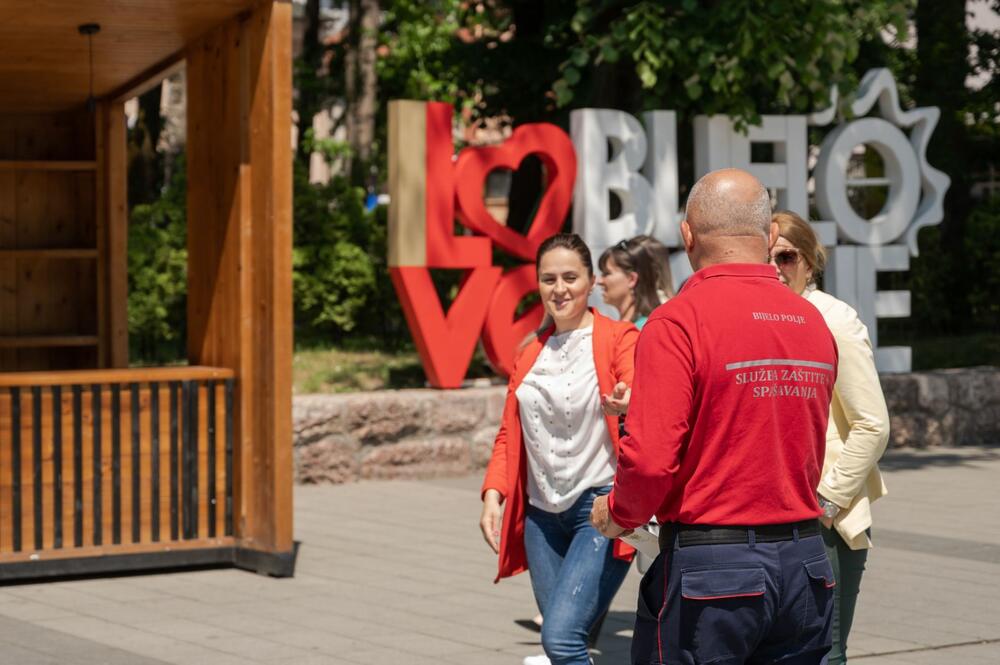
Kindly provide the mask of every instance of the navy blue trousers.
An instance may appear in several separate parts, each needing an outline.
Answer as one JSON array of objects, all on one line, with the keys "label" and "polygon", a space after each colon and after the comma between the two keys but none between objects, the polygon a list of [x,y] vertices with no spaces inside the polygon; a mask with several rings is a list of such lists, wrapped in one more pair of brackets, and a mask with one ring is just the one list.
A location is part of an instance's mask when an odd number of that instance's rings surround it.
[{"label": "navy blue trousers", "polygon": [[820,665],[831,647],[832,610],[835,580],[822,538],[818,535],[783,542],[678,546],[676,539],[658,557],[641,580],[632,650],[632,665],[720,665],[781,663],[785,665]]}]

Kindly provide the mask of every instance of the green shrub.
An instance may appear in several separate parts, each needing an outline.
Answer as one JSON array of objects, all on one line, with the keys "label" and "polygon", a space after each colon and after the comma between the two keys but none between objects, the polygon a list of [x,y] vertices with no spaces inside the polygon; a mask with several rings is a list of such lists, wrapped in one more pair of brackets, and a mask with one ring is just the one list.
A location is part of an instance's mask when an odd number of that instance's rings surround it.
[{"label": "green shrub", "polygon": [[969,263],[973,268],[974,280],[969,285],[968,301],[970,305],[973,325],[977,330],[1000,332],[1000,196],[995,196],[990,200],[983,202],[974,209],[967,222],[967,230],[964,241]]},{"label": "green shrub", "polygon": [[365,318],[377,292],[379,258],[371,253],[376,216],[364,209],[364,190],[351,186],[344,177],[335,176],[326,184],[309,184],[307,168],[297,160],[294,177],[294,293],[296,333],[308,343],[339,340],[347,335],[366,332]]},{"label": "green shrub", "polygon": [[130,355],[133,362],[152,363],[177,362],[186,356],[187,249],[186,244],[186,182],[184,161],[181,155],[172,179],[159,198],[151,203],[136,205],[131,211],[129,223],[127,263],[128,273],[128,320]]}]

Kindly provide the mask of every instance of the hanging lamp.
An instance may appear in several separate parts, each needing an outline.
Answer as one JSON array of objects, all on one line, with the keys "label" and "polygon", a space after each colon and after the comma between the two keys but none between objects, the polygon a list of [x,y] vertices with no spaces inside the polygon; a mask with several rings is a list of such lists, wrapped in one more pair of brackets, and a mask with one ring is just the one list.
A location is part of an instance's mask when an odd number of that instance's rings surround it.
[{"label": "hanging lamp", "polygon": [[86,23],[78,26],[78,30],[80,34],[87,36],[88,42],[88,67],[89,73],[88,96],[86,102],[87,110],[92,113],[96,110],[96,100],[93,93],[93,57],[92,36],[100,31],[100,25],[96,23]]}]

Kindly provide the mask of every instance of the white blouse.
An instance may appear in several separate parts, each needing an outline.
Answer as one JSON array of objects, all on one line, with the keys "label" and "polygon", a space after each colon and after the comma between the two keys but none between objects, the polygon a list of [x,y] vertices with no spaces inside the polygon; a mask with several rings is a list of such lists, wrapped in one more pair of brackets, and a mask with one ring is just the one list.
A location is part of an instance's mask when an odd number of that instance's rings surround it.
[{"label": "white blouse", "polygon": [[564,512],[589,488],[608,485],[613,482],[616,465],[611,438],[603,414],[593,354],[593,327],[588,327],[550,336],[532,367],[516,391],[528,464],[527,494],[530,504],[548,512]]}]

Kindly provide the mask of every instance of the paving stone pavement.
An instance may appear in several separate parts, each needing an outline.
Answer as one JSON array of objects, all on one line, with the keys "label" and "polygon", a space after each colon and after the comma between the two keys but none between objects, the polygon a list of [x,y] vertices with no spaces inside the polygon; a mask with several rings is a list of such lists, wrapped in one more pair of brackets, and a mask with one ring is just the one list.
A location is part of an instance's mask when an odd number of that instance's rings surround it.
[{"label": "paving stone pavement", "polygon": [[[418,482],[400,481],[296,487],[295,534],[302,542],[296,578],[280,580],[228,569],[0,586],[0,665],[227,665],[263,663],[274,665],[386,665],[393,664],[518,665],[522,657],[540,652],[536,635],[514,623],[535,615],[527,575],[493,585],[495,558],[478,536],[478,477]],[[851,641],[851,660],[867,665],[1000,664],[1000,494],[995,490],[1000,471],[1000,447],[891,452],[884,463],[890,495],[875,505],[875,549],[871,552]],[[626,663],[639,575],[633,569],[614,602],[594,654],[596,665]]]}]

